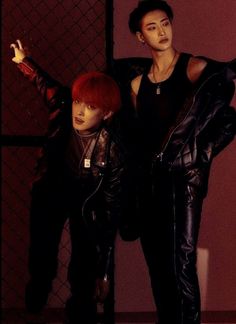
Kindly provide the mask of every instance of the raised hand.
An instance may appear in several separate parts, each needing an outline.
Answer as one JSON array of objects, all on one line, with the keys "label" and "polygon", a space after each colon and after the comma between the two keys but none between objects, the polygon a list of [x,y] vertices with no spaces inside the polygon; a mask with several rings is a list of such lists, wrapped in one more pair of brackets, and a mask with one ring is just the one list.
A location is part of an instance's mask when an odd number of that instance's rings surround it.
[{"label": "raised hand", "polygon": [[12,61],[18,64],[21,63],[26,56],[26,51],[23,47],[22,42],[20,40],[16,40],[16,42],[11,44],[10,43],[10,48],[13,48],[14,50],[14,58],[13,56]]}]

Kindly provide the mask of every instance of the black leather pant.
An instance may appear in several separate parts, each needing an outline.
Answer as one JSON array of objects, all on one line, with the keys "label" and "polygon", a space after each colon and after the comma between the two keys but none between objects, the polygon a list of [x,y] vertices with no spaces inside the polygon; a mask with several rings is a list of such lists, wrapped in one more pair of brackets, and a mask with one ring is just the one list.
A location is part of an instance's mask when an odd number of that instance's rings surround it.
[{"label": "black leather pant", "polygon": [[65,196],[59,190],[56,194],[56,189],[47,187],[43,190],[35,187],[32,195],[30,227],[29,271],[30,275],[30,279],[27,285],[25,297],[27,311],[35,313],[40,312],[47,303],[48,296],[51,291],[53,279],[56,277],[58,265],[58,251],[61,237],[65,222],[69,216],[71,243],[71,257],[68,272],[68,279],[71,289],[71,296],[66,305],[66,312],[70,319],[70,323],[83,324],[91,324],[96,323],[96,304],[93,297],[96,277],[96,263],[97,263],[95,246],[88,234],[88,230],[82,220],[78,199],[73,200],[78,208],[78,212],[71,210],[65,200]]},{"label": "black leather pant", "polygon": [[153,294],[158,314],[160,324],[200,324],[200,297],[198,280],[196,270],[196,253],[203,197],[198,181],[194,184],[193,177],[198,175],[191,174],[190,177],[182,175],[173,175],[162,171],[156,174],[150,192],[146,191],[146,203],[149,198],[149,205],[147,203],[143,212],[141,243],[145,258],[148,266]]}]

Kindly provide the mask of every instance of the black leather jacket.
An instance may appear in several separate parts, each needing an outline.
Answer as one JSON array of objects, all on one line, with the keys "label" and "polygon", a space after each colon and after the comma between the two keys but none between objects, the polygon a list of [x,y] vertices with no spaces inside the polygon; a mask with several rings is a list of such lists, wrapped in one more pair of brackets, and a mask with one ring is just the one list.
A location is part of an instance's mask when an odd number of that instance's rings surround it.
[{"label": "black leather jacket", "polygon": [[[230,105],[234,92],[235,87],[233,81],[236,77],[236,59],[229,62],[219,62],[205,58],[208,63],[205,69],[191,94],[186,100],[177,118],[175,125],[169,130],[168,135],[162,144],[161,151],[154,154],[153,159],[153,166],[157,165],[171,172],[175,172],[183,174],[187,182],[202,189],[203,197],[207,193],[209,170],[213,157],[223,150],[234,138],[236,131],[236,111]],[[120,85],[123,98],[123,110],[120,117],[121,123],[121,130],[124,134],[123,136],[131,141],[126,144],[132,147],[132,143],[138,143],[134,153],[134,157],[133,166],[142,158],[142,149],[137,141],[137,136],[142,136],[137,125],[130,97],[131,90],[130,85],[131,80],[145,71],[149,70],[153,60],[146,58],[134,57],[115,60],[112,69],[112,75]],[[137,223],[135,214],[125,221],[121,235],[124,240],[132,240],[138,237],[134,224]],[[136,170],[136,175],[140,172]]]},{"label": "black leather jacket", "polygon": [[[236,131],[236,111],[230,105],[234,92],[235,88],[233,80],[236,78],[236,59],[229,62],[218,62],[205,58],[208,62],[207,66],[191,94],[186,100],[177,118],[175,125],[169,130],[168,135],[162,145],[161,151],[156,153],[153,158],[161,162],[162,166],[171,170],[187,170],[200,167],[209,166],[214,156],[215,156],[234,139]],[[115,60],[112,74],[119,83],[122,90],[124,107],[124,119],[129,118],[128,114],[132,114],[130,106],[132,105],[130,101],[130,81],[135,77],[150,68],[152,60],[147,58],[128,58]]]},{"label": "black leather jacket", "polygon": [[[110,274],[111,268],[111,258],[121,207],[121,186],[125,169],[124,156],[120,145],[108,129],[104,126],[101,130],[94,149],[91,161],[91,169],[94,180],[89,194],[82,204],[82,216],[87,225],[94,229],[92,233],[96,236],[100,262],[98,268],[99,276],[103,277]],[[36,177],[33,185],[32,192],[36,186],[38,192],[45,189],[49,182],[51,186],[60,187],[60,174],[62,173],[64,157],[66,146],[72,126],[71,110],[72,104],[70,89],[62,86],[39,67],[31,58],[27,57],[17,66],[20,70],[36,87],[43,98],[49,110],[49,123],[45,143],[41,150],[40,156],[37,163],[36,170]]]},{"label": "black leather jacket", "polygon": [[234,85],[233,81],[236,77],[236,60],[226,64],[213,62],[208,62],[208,65],[193,92],[187,99],[179,114],[176,123],[170,131],[166,140],[163,144],[159,157],[163,159],[163,163],[166,163],[171,170],[182,169],[189,169],[206,165],[211,163],[213,157],[223,150],[234,138],[236,131],[236,111],[230,105],[234,92]]}]

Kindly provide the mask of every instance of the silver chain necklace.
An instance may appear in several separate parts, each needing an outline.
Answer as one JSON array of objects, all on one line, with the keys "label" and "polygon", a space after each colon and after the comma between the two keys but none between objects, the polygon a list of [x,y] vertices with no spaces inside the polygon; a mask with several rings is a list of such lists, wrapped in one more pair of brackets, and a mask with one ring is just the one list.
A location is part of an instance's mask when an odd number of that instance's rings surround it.
[{"label": "silver chain necklace", "polygon": [[[94,139],[97,132],[92,133],[92,134],[81,136],[81,134],[75,129],[74,129],[78,137],[81,144],[82,150],[83,151],[81,157],[79,164],[79,169],[81,166],[83,161],[83,167],[86,168],[90,168],[91,164],[91,161],[90,156],[87,155],[90,150],[89,150],[92,143]],[[86,140],[86,141],[84,140],[85,138]]]},{"label": "silver chain necklace", "polygon": [[[156,85],[156,92],[155,90],[156,95],[160,95],[161,93],[161,82],[163,81],[158,82],[155,76],[154,68],[154,64],[152,64],[151,70],[153,77],[154,80]],[[177,51],[176,50],[172,60],[171,61],[169,65],[164,73],[164,76],[167,75],[174,62],[177,55]]]}]

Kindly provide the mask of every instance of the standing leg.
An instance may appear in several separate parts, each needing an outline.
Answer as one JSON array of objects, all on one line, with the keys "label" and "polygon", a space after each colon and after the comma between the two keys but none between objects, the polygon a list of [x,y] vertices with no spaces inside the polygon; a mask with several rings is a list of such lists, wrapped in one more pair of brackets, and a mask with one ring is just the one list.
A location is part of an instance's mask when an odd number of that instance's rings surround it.
[{"label": "standing leg", "polygon": [[114,308],[115,302],[114,279],[114,267],[115,269],[114,260],[114,253],[113,251],[112,260],[112,271],[110,281],[110,290],[108,295],[105,301],[104,302],[104,306],[103,323],[106,324],[115,324],[115,310]]},{"label": "standing leg", "polygon": [[58,249],[65,220],[65,215],[62,215],[63,211],[58,204],[59,199],[52,196],[46,188],[39,190],[39,188],[34,188],[32,194],[30,221],[30,237],[29,260],[29,269],[30,279],[26,287],[25,300],[27,310],[31,313],[39,313],[47,303],[48,296],[52,286],[52,282],[56,275],[58,262],[57,258],[58,254]]},{"label": "standing leg", "polygon": [[171,179],[168,174],[162,172],[156,176],[156,183],[153,188],[152,197],[152,201],[146,204],[146,212],[143,212],[142,223],[141,244],[148,267],[150,276],[152,290],[160,324],[168,324],[172,323],[177,324],[176,320],[180,307],[178,295],[179,293],[176,278],[176,272],[174,260],[174,253],[175,249],[174,238],[174,232],[175,228],[173,220],[173,205],[172,184]]},{"label": "standing leg", "polygon": [[181,306],[181,313],[179,316],[181,319],[181,324],[200,324],[200,316],[201,312],[200,305],[200,293],[196,267],[197,253],[197,242],[198,238],[201,215],[203,199],[200,188],[187,184],[183,185],[183,181],[182,184],[176,188],[176,254],[177,278],[180,292]]},{"label": "standing leg", "polygon": [[96,324],[97,308],[96,301],[94,297],[96,277],[96,270],[97,256],[94,242],[90,236],[88,230],[84,224],[81,215],[78,213],[77,215],[73,215],[70,219],[71,247],[72,246],[71,260],[69,265],[68,274],[68,278],[71,288],[71,295],[66,304],[66,313],[70,324]]}]

